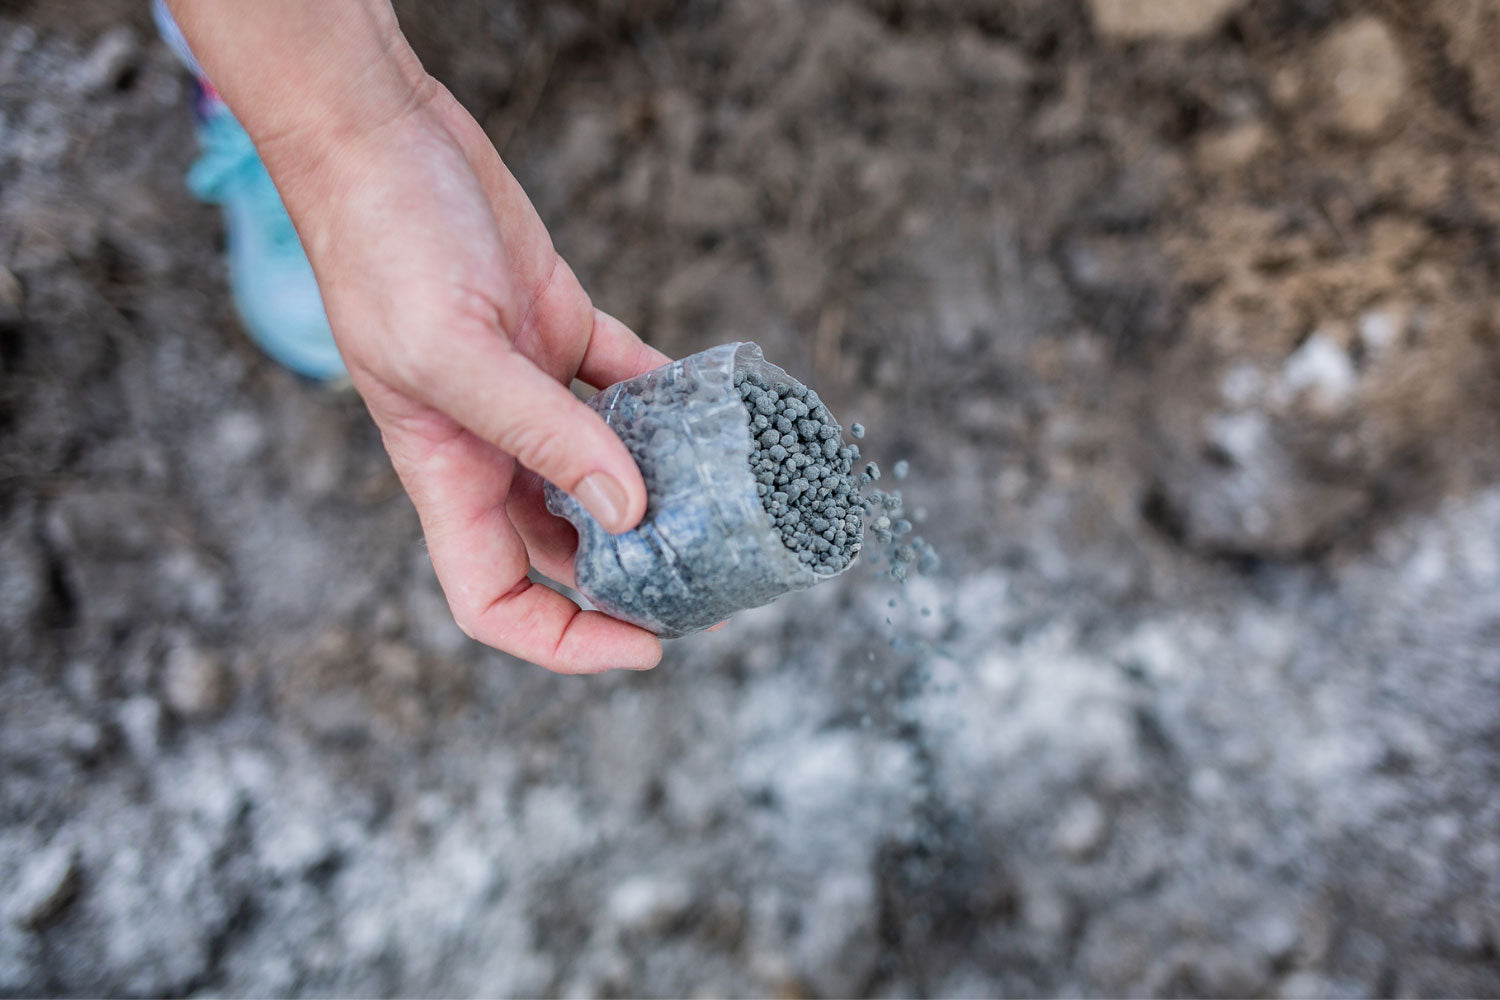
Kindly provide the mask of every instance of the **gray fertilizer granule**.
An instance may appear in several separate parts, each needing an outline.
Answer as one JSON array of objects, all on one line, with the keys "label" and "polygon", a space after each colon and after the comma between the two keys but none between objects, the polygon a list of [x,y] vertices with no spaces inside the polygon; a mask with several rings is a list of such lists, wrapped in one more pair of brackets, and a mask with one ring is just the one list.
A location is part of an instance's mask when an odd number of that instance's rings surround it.
[{"label": "gray fertilizer granule", "polygon": [[[899,491],[884,491],[876,489],[868,492],[863,501],[872,518],[870,524],[870,534],[884,550],[885,560],[888,564],[887,574],[899,582],[905,580],[913,570],[924,576],[935,573],[942,563],[934,548],[924,539],[916,535],[911,521],[904,517],[903,501]],[[878,565],[879,558],[873,555],[869,561]]]},{"label": "gray fertilizer granule", "polygon": [[842,444],[840,429],[815,392],[799,384],[771,383],[756,372],[735,372],[734,383],[747,412],[752,442],[748,463],[756,479],[758,496],[785,546],[801,563],[818,572],[837,572],[848,566],[862,547],[864,507],[859,482],[851,471],[860,454],[857,446]]}]

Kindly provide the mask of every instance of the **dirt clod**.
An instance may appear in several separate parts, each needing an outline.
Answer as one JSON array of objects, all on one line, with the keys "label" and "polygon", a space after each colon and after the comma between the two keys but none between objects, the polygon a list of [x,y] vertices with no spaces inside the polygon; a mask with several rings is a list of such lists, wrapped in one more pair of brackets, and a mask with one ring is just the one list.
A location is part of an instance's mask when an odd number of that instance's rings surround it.
[{"label": "dirt clod", "polygon": [[1232,12],[1244,4],[1245,0],[1089,0],[1089,8],[1095,29],[1106,38],[1127,41],[1155,38],[1186,39],[1206,35],[1217,29]]},{"label": "dirt clod", "polygon": [[1397,111],[1409,87],[1408,71],[1396,39],[1386,22],[1372,16],[1362,16],[1334,27],[1319,46],[1317,68],[1324,107],[1332,127],[1348,135],[1366,137],[1380,135]]}]

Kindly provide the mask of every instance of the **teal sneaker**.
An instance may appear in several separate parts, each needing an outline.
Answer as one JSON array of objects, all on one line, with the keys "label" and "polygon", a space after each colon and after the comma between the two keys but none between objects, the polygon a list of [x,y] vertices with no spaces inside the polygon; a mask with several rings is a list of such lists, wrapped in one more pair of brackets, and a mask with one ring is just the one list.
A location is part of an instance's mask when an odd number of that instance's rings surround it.
[{"label": "teal sneaker", "polygon": [[248,134],[221,101],[203,86],[197,103],[198,133],[202,154],[187,174],[188,187],[202,200],[222,206],[225,217],[230,286],[237,310],[252,339],[273,359],[293,371],[313,379],[328,380],[348,375],[333,338],[314,274],[287,211]]}]

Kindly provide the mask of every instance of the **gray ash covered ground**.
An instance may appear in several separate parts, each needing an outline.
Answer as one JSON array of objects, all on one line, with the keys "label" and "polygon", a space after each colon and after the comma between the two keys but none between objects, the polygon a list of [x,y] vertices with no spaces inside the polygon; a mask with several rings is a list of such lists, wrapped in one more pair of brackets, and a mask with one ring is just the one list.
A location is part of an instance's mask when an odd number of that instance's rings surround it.
[{"label": "gray ash covered ground", "polygon": [[836,574],[848,566],[861,549],[865,506],[858,479],[851,472],[860,455],[857,445],[843,443],[840,427],[814,392],[799,384],[780,383],[773,385],[756,373],[736,372],[734,384],[746,408],[752,443],[748,460],[763,506],[787,548],[805,565],[819,573]]},{"label": "gray ash covered ground", "polygon": [[188,202],[179,180],[192,155],[186,82],[151,36],[144,0],[30,0],[0,9],[0,994],[1500,995],[1500,420],[1500,121],[1500,11],[1484,0],[1421,4],[1324,0],[862,0],[851,2],[616,0],[403,4],[415,44],[500,145],[594,299],[673,354],[751,338],[914,470],[902,487],[945,567],[901,585],[861,568],[669,648],[661,669],[643,676],[560,678],[473,647],[451,624],[405,501],[357,400],[304,385],[267,363],[233,330],[213,210]]}]

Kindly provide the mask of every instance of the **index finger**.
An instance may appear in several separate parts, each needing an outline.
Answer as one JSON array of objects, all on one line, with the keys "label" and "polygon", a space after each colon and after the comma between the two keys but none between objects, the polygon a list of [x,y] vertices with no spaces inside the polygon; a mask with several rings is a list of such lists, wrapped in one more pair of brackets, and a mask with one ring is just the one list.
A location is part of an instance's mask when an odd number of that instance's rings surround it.
[{"label": "index finger", "polygon": [[377,415],[391,459],[416,508],[423,527],[433,565],[459,627],[471,638],[559,673],[588,674],[615,668],[648,669],[661,659],[661,640],[647,631],[595,611],[585,611],[563,595],[528,578],[531,560],[524,542],[507,515],[506,500],[515,471],[515,462],[435,410],[399,418]]},{"label": "index finger", "polygon": [[647,345],[621,321],[595,307],[593,325],[586,350],[580,363],[578,377],[588,384],[601,389],[669,363],[671,359],[660,351]]}]

